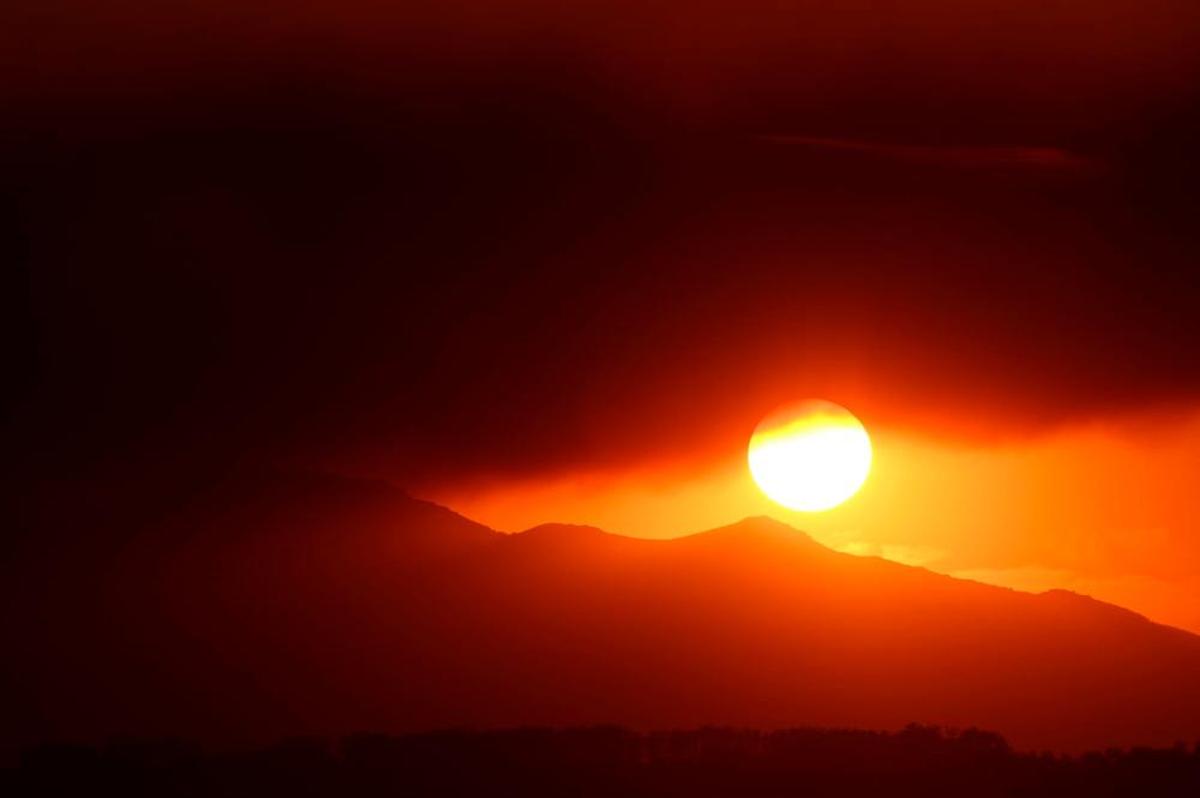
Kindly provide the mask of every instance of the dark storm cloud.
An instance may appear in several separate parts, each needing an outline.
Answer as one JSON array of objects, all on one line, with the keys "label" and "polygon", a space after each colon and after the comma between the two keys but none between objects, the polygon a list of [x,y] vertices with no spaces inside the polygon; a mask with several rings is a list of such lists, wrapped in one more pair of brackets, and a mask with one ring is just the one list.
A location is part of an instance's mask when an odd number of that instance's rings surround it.
[{"label": "dark storm cloud", "polygon": [[114,88],[81,77],[22,94],[3,141],[8,259],[18,264],[8,319],[20,386],[8,401],[8,433],[20,468],[141,458],[169,464],[204,458],[293,458],[385,474],[410,482],[503,473],[529,473],[703,453],[736,440],[772,403],[811,392],[842,400],[875,422],[915,426],[943,436],[1010,434],[1129,406],[1192,399],[1200,383],[1194,273],[1196,86],[1183,73],[1097,85],[1048,103],[1045,84],[1068,85],[1074,78],[1040,72],[944,76],[932,68],[907,70],[887,52],[862,57],[820,88],[769,53],[705,87],[709,103],[690,102],[706,72],[644,84],[600,67],[596,54],[478,58],[453,69],[379,53],[376,69],[329,70],[282,47],[257,71],[213,64],[178,74],[147,70]]}]

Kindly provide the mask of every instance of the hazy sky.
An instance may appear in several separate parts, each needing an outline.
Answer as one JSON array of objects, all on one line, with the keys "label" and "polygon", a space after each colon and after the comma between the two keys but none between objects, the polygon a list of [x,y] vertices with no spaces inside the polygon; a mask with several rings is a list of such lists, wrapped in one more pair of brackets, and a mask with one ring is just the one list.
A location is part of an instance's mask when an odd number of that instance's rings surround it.
[{"label": "hazy sky", "polygon": [[20,387],[5,398],[6,464],[13,493],[27,480],[104,480],[143,469],[187,479],[197,465],[262,459],[383,477],[507,528],[551,519],[593,521],[635,534],[673,534],[771,509],[750,487],[740,459],[748,431],[776,403],[819,395],[853,408],[876,438],[878,465],[861,497],[826,517],[788,517],[833,546],[1018,586],[1071,586],[1200,630],[1200,546],[1187,492],[1197,475],[1200,320],[1193,283],[1197,254],[1197,5],[1189,2],[903,4],[768,4],[506,4],[481,12],[433,7],[383,16],[369,3],[242,6],[198,3],[107,10],[68,1],[40,5],[0,33],[6,114],[0,146],[6,272],[5,334]]}]

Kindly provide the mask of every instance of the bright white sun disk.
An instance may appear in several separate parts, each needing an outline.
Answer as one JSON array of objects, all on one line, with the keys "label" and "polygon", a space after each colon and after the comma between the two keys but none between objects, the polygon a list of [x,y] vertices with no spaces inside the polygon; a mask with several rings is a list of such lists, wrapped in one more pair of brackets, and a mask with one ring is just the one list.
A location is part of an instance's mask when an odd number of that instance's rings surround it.
[{"label": "bright white sun disk", "polygon": [[748,449],[748,464],[754,480],[768,497],[790,509],[810,512],[830,509],[850,498],[864,483],[869,472],[872,456],[870,440],[862,423],[847,410],[833,403],[820,400],[809,400],[780,407],[760,422],[751,438]]}]

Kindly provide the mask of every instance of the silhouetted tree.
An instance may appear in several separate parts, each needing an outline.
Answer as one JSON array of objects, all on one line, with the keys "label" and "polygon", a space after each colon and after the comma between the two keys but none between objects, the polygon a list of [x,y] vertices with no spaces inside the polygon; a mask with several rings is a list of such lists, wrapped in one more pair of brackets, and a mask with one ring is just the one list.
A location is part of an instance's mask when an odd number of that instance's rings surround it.
[{"label": "silhouetted tree", "polygon": [[27,751],[16,768],[0,773],[0,788],[6,796],[106,795],[205,798],[337,796],[343,798],[386,796],[471,796],[540,798],[554,796],[685,796],[689,798],[784,798],[788,796],[929,796],[1099,798],[1200,795],[1200,744],[1162,749],[1109,750],[1076,757],[1014,752],[1000,735],[979,729],[952,730],[914,724],[894,733],[848,730],[797,729],[767,732],[719,728],[641,734],[615,727],[565,729],[529,728],[500,731],[457,730],[405,735],[357,734],[332,744],[317,738],[290,739],[261,750],[208,753],[180,741],[124,741],[97,748],[77,745],[46,745]]}]

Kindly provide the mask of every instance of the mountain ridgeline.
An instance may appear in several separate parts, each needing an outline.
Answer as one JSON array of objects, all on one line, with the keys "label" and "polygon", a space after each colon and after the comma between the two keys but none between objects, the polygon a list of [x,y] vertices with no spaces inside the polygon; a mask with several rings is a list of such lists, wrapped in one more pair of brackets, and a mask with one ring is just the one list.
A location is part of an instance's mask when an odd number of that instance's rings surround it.
[{"label": "mountain ridgeline", "polygon": [[549,525],[505,535],[378,483],[312,476],[258,475],[215,483],[136,518],[114,506],[56,507],[24,515],[25,533],[7,558],[5,577],[13,599],[4,610],[5,640],[19,641],[3,666],[10,695],[2,733],[8,750],[51,740],[178,737],[240,746],[300,735],[335,736],[370,730],[398,733],[453,727],[579,726],[618,724],[639,729],[726,726],[768,729],[804,726],[900,729],[910,722],[995,729],[1019,749],[1087,749],[1200,740],[1200,638],[1102,602],[1058,590],[1036,595],[961,580],[884,560],[837,553],[782,523],[763,518],[673,540],[636,540],[588,527]]}]

